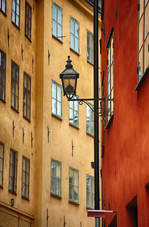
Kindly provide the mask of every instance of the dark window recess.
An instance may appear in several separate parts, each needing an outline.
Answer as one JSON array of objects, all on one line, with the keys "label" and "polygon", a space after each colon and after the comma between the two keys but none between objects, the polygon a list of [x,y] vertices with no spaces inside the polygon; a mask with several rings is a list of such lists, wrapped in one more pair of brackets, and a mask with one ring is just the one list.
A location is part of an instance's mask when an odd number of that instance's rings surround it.
[{"label": "dark window recess", "polygon": [[18,152],[11,149],[10,152],[10,159],[9,166],[10,164],[9,177],[9,191],[12,193],[16,194],[17,190],[17,170],[18,156]]},{"label": "dark window recess", "polygon": [[30,160],[28,158],[24,157],[23,156],[22,163],[22,197],[26,199],[29,199],[29,189],[30,173]]},{"label": "dark window recess", "polygon": [[134,227],[138,227],[138,218],[137,203],[137,197],[134,198],[134,199],[130,201],[130,202],[126,207],[128,212],[129,222],[130,224],[131,222],[131,226]]},{"label": "dark window recess", "polygon": [[12,21],[19,29],[20,25],[20,0],[12,0]]},{"label": "dark window recess", "polygon": [[19,110],[19,67],[16,63],[12,61],[11,66],[11,107],[17,111]]},{"label": "dark window recess", "polygon": [[31,28],[32,14],[32,9],[30,5],[29,6],[28,2],[25,2],[25,34],[28,39],[31,40]]},{"label": "dark window recess", "polygon": [[30,120],[31,114],[31,80],[30,76],[25,73],[24,74],[23,90],[23,117],[24,117],[29,120]]},{"label": "dark window recess", "polygon": [[6,56],[3,51],[0,50],[0,100],[6,101],[5,100],[6,84]]},{"label": "dark window recess", "polygon": [[0,11],[2,11],[5,15],[6,11],[6,0],[0,0]]},{"label": "dark window recess", "polygon": [[117,215],[115,215],[112,220],[110,224],[109,223],[108,227],[117,227]]},{"label": "dark window recess", "polygon": [[0,187],[3,187],[3,177],[4,163],[4,143],[3,145],[0,141]]}]

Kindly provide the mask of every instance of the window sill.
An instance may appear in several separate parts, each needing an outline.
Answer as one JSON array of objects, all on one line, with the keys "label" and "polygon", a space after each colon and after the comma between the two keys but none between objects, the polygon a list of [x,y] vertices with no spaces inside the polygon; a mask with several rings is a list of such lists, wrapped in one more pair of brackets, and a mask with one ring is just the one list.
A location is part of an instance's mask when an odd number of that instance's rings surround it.
[{"label": "window sill", "polygon": [[52,37],[56,40],[62,44],[63,44],[63,41],[61,40],[57,37],[52,34]]},{"label": "window sill", "polygon": [[71,200],[69,200],[69,203],[79,206],[80,204],[81,203]]},{"label": "window sill", "polygon": [[53,113],[52,112],[52,116],[56,118],[61,121],[62,121],[62,117],[59,116]]},{"label": "window sill", "polygon": [[0,9],[0,12],[6,17],[7,16],[6,13],[7,12],[5,12]]},{"label": "window sill", "polygon": [[4,103],[5,105],[6,103],[6,101],[2,99],[0,99],[0,101]]},{"label": "window sill", "polygon": [[106,129],[108,130],[110,127],[113,121],[114,115],[115,114],[112,114],[108,122],[107,121]]},{"label": "window sill", "polygon": [[23,117],[24,119],[30,123],[31,123],[31,120],[24,116]]},{"label": "window sill", "polygon": [[88,210],[90,210],[94,209],[94,207],[86,206],[87,211]]},{"label": "window sill", "polygon": [[69,125],[78,130],[79,130],[79,126],[77,126],[74,124],[69,122]]},{"label": "window sill", "polygon": [[20,27],[16,25],[13,21],[11,21],[14,26],[20,31]]},{"label": "window sill", "polygon": [[18,109],[17,111],[12,105],[11,108],[11,109],[17,113],[19,113]]},{"label": "window sill", "polygon": [[94,66],[94,63],[93,63],[87,59],[87,61],[90,65]]},{"label": "window sill", "polygon": [[27,198],[24,196],[22,196],[22,199],[28,201],[29,203],[29,198]]},{"label": "window sill", "polygon": [[61,194],[60,196],[55,194],[51,192],[51,196],[57,198],[58,199],[62,199]]},{"label": "window sill", "polygon": [[94,138],[94,135],[88,132],[86,132],[87,135],[93,138]]},{"label": "window sill", "polygon": [[30,43],[32,43],[32,41],[30,37],[28,37],[25,33],[25,36]]},{"label": "window sill", "polygon": [[17,196],[17,193],[10,190],[9,189],[9,193],[13,194],[13,195]]},{"label": "window sill", "polygon": [[80,54],[73,49],[71,48],[69,49],[77,55],[80,56]]},{"label": "window sill", "polygon": [[140,79],[135,90],[137,90],[137,91],[141,88],[143,83],[144,83],[144,81],[147,76],[148,74],[149,76],[149,66],[148,66],[144,74]]}]

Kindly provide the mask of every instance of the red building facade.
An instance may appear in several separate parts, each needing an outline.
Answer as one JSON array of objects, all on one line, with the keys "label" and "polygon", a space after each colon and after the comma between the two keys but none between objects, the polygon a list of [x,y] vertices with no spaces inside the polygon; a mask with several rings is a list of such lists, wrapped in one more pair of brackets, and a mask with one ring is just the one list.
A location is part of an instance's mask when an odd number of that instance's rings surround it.
[{"label": "red building facade", "polygon": [[103,120],[103,140],[102,163],[103,191],[103,209],[118,210],[117,216],[110,216],[105,219],[104,226],[113,227],[149,227],[149,0],[123,0],[104,0],[103,4],[102,27],[102,40],[101,44],[102,64],[103,96],[105,96],[105,117]]}]

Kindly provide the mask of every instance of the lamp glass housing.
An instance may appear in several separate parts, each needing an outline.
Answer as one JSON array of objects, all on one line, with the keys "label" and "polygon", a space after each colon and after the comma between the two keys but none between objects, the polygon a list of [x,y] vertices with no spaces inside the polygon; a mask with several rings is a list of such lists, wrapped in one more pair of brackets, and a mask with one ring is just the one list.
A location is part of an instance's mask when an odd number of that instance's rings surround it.
[{"label": "lamp glass housing", "polygon": [[61,73],[60,74],[60,78],[62,81],[62,85],[63,87],[64,97],[66,94],[67,98],[71,99],[72,97],[76,95],[76,92],[77,80],[79,76],[79,73],[77,72],[73,69],[73,65],[71,63],[70,56],[68,56],[67,65],[66,63],[65,70]]}]

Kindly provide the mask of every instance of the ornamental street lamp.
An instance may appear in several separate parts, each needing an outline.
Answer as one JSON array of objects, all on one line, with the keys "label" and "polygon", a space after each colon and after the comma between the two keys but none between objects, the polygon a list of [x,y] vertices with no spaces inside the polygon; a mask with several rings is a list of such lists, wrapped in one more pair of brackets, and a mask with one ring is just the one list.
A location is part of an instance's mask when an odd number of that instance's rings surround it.
[{"label": "ornamental street lamp", "polygon": [[60,78],[62,81],[63,90],[64,94],[69,99],[74,98],[72,97],[76,95],[76,93],[77,80],[79,77],[79,73],[73,69],[73,65],[71,63],[72,61],[70,60],[70,56],[68,56],[67,64],[65,66],[65,70],[61,73],[60,74]]}]

